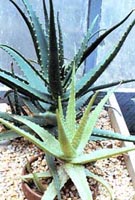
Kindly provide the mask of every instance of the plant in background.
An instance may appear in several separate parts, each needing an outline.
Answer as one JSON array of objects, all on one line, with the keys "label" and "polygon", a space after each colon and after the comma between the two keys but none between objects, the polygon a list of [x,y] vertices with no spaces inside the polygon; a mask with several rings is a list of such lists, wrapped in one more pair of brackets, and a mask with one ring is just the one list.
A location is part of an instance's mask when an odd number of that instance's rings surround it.
[{"label": "plant in background", "polygon": [[[20,117],[13,115],[14,119],[24,124],[34,131],[40,139],[28,132],[1,118],[0,117],[0,122],[10,129],[14,131],[18,134],[24,137],[33,143],[38,147],[44,152],[49,163],[54,163],[49,165],[49,171],[45,171],[43,172],[26,175],[22,179],[26,181],[30,179],[34,179],[42,178],[53,177],[53,181],[49,184],[42,197],[42,200],[53,200],[58,194],[58,199],[61,199],[60,195],[60,191],[67,181],[71,179],[78,191],[79,195],[82,200],[92,200],[92,193],[90,189],[89,185],[87,181],[87,177],[91,177],[99,182],[106,188],[109,193],[112,200],[114,200],[113,194],[110,188],[106,182],[100,177],[99,177],[90,171],[84,165],[88,163],[90,164],[98,160],[107,158],[133,150],[135,150],[134,146],[129,147],[125,147],[114,149],[103,149],[92,151],[88,153],[84,150],[87,144],[92,133],[99,115],[104,105],[114,90],[109,91],[107,94],[100,102],[90,114],[90,111],[96,97],[97,92],[91,99],[87,106],[81,119],[79,125],[76,121],[76,110],[75,91],[75,87],[74,72],[73,74],[73,79],[71,83],[70,97],[68,102],[66,114],[63,113],[61,97],[58,98],[58,108],[56,111],[57,122],[58,128],[58,138],[55,137],[42,127],[20,116]],[[61,164],[54,168],[57,164],[55,162],[59,163],[60,161]],[[38,179],[38,185],[42,187]]]},{"label": "plant in background", "polygon": [[[37,57],[36,64],[23,56],[16,50],[9,46],[1,44],[0,48],[7,52],[17,64],[24,76],[20,78],[17,74],[8,72],[0,67],[0,81],[4,84],[13,89],[15,88],[20,95],[23,102],[33,114],[33,117],[27,117],[31,120],[43,126],[47,125],[56,126],[56,119],[55,110],[58,106],[58,96],[61,97],[63,107],[66,107],[69,96],[69,86],[71,82],[71,76],[73,65],[75,65],[75,72],[77,72],[81,66],[81,65],[86,59],[100,44],[106,37],[126,21],[132,13],[132,11],[120,22],[103,33],[92,43],[88,47],[88,43],[94,35],[93,30],[98,17],[95,18],[92,23],[82,42],[80,47],[77,52],[69,62],[65,61],[64,56],[63,37],[58,14],[57,17],[57,24],[55,21],[54,9],[52,0],[49,0],[50,11],[48,12],[46,8],[45,0],[43,0],[43,11],[45,22],[43,27],[40,23],[28,0],[21,0],[27,11],[27,16],[14,0],[8,0],[13,4],[20,14],[27,26],[29,30],[33,43]],[[131,30],[135,24],[135,20],[133,20],[119,41],[106,56],[99,65],[95,66],[77,82],[75,90],[76,96],[76,102],[77,114],[81,108],[93,94],[96,90],[110,87],[116,85],[120,82],[125,83],[135,80],[120,80],[117,82],[96,86],[93,85],[106,69],[118,53]],[[0,113],[1,117],[8,120],[15,121],[9,114],[4,113]],[[95,131],[98,136],[102,135],[101,132]],[[9,138],[13,138],[13,135],[9,134]],[[4,135],[1,134],[1,139],[4,139]]]}]

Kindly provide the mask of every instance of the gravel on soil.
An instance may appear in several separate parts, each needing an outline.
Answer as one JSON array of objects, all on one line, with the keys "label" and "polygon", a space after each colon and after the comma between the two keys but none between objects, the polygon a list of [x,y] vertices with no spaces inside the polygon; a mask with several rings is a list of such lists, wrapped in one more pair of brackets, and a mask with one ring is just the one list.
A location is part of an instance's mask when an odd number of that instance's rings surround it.
[{"label": "gravel on soil", "polygon": [[[21,179],[22,167],[26,164],[27,160],[33,156],[38,155],[41,151],[36,147],[32,144],[23,138],[20,138],[13,141],[7,145],[0,145],[0,200],[26,200],[21,189]],[[129,175],[122,155],[116,157],[102,160],[95,163],[92,167],[93,172],[103,177],[108,181],[114,192],[116,200],[135,200],[135,191],[132,185],[131,179]],[[90,142],[88,146],[87,144],[86,151],[93,150],[99,148],[111,148],[120,146],[120,142],[116,141],[105,141],[103,142]],[[106,111],[103,111],[101,114],[96,126],[105,129],[112,129],[110,124],[110,120]],[[96,185],[97,184],[93,185],[93,190],[96,190],[97,196],[95,200],[111,200],[107,192],[100,184],[98,187],[98,192],[96,189]],[[67,196],[62,200],[80,200],[80,198],[72,196],[75,189],[74,185],[69,192],[69,190],[64,190],[64,192],[67,191]]]}]

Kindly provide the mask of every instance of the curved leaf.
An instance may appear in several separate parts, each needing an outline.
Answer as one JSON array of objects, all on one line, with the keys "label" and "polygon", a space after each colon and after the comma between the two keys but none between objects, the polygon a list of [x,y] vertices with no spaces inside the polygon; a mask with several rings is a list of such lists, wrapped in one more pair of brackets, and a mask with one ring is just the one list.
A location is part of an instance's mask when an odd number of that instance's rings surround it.
[{"label": "curved leaf", "polygon": [[98,176],[86,169],[85,172],[86,170],[86,176],[87,176],[94,179],[103,185],[109,193],[111,198],[111,200],[114,200],[114,197],[113,192],[109,185],[103,178]]},{"label": "curved leaf", "polygon": [[55,160],[56,159],[48,154],[46,154],[46,158],[47,164],[49,168],[49,170],[53,178],[54,185],[57,192],[58,200],[61,200],[60,187],[60,181],[58,173],[56,164]]},{"label": "curved leaf", "polygon": [[19,135],[13,131],[5,131],[1,133],[0,134],[0,141],[8,140],[12,140],[20,137],[20,135]]},{"label": "curved leaf", "polygon": [[81,119],[80,120],[78,128],[76,132],[72,141],[72,144],[75,149],[78,148],[79,145],[81,140],[83,139],[82,136],[83,138],[83,133],[85,129],[86,123],[87,125],[87,120],[88,120],[91,109],[96,98],[97,94],[96,92],[96,94],[91,97],[93,98],[91,98],[89,103],[86,109],[85,110],[83,115]]},{"label": "curved leaf", "polygon": [[[42,200],[54,200],[57,194],[57,192],[55,188],[54,181],[52,181],[49,185],[47,189],[42,197]],[[67,174],[63,169],[63,167],[61,167],[58,169],[58,173],[60,180],[60,188],[62,188],[68,180],[69,178]]]},{"label": "curved leaf", "polygon": [[13,74],[11,72],[4,70],[1,66],[0,68],[0,72],[2,72],[10,76],[15,78],[24,83],[28,84],[28,82],[26,80],[26,78],[25,80],[23,76],[23,78],[18,75],[14,74],[14,77]]},{"label": "curved leaf", "polygon": [[101,136],[102,140],[105,139],[111,139],[125,141],[131,142],[135,142],[135,137],[134,135],[126,136],[119,133],[113,132],[114,131],[100,129],[94,128],[92,135],[92,136],[96,136],[98,140],[99,137],[99,141]]},{"label": "curved leaf", "polygon": [[36,51],[38,54],[39,62],[42,68],[42,72],[45,78],[47,79],[48,69],[47,71],[48,59],[48,42],[45,36],[44,32],[40,23],[37,17],[36,16],[35,12],[33,11],[32,7],[29,3],[28,0],[22,0],[27,10],[32,24],[33,30],[31,33],[33,35],[34,33],[34,36],[31,36],[35,38],[34,41],[34,43],[36,38],[37,48],[36,46]]},{"label": "curved leaf", "polygon": [[19,121],[23,123],[36,132],[37,135],[42,138],[44,137],[44,141],[43,142],[35,137],[35,136],[28,132],[21,129],[22,128],[17,127],[9,122],[1,118],[0,117],[0,122],[8,128],[14,131],[21,136],[25,137],[27,139],[37,146],[39,148],[45,152],[49,153],[54,156],[58,158],[62,158],[63,156],[63,154],[61,150],[59,142],[47,131],[34,123],[31,122],[27,120],[17,116],[18,117],[13,117],[18,121]]},{"label": "curved leaf", "polygon": [[95,93],[91,91],[87,93],[80,97],[81,98],[76,99],[76,108],[77,112],[81,111],[81,109],[87,105],[89,101],[89,100],[92,96],[92,95]]},{"label": "curved leaf", "polygon": [[6,51],[15,61],[18,65],[18,66],[24,74],[24,75],[26,78],[26,79],[30,85],[30,86],[39,90],[43,92],[43,90],[46,94],[47,92],[47,90],[45,86],[45,82],[41,79],[39,72],[36,70],[35,69],[21,54],[14,49],[6,45],[0,45],[0,48]]},{"label": "curved leaf", "polygon": [[33,180],[34,184],[38,190],[39,191],[42,193],[43,193],[45,189],[44,186],[40,181],[35,171],[32,175],[33,175]]},{"label": "curved leaf", "polygon": [[36,54],[38,59],[39,62],[40,60],[40,51],[38,47],[37,37],[36,37],[32,24],[27,17],[20,7],[14,2],[16,1],[10,0],[9,0],[16,8],[19,12],[26,24],[30,32],[31,37],[32,37],[34,47],[35,47]]},{"label": "curved leaf", "polygon": [[1,83],[2,83],[9,87],[13,89],[16,88],[20,93],[30,97],[31,98],[36,99],[34,100],[38,100],[51,104],[55,103],[51,100],[51,99],[50,95],[43,93],[33,88],[29,85],[24,82],[23,82],[16,78],[12,77],[12,75],[10,75],[4,72],[0,72],[0,79]]},{"label": "curved leaf", "polygon": [[77,83],[76,89],[77,97],[82,95],[84,93],[91,87],[104,71],[109,65],[111,62],[113,60],[120,50],[128,35],[132,29],[135,24],[135,20],[133,20],[133,21],[129,26],[126,31],[123,35],[121,39],[117,45],[118,46],[115,46],[102,62],[103,63],[101,63],[92,69],[80,79]]},{"label": "curved leaf", "polygon": [[86,92],[87,93],[93,91],[104,89],[109,88],[113,86],[119,85],[120,84],[124,84],[132,82],[135,82],[135,79],[128,79],[130,80],[126,79],[128,80],[122,80],[114,82],[101,85],[102,84],[99,85],[90,87]]},{"label": "curved leaf", "polygon": [[86,178],[85,169],[84,167],[80,165],[66,164],[65,163],[64,168],[65,170],[73,182],[76,187],[79,194],[82,200],[92,200],[92,194],[91,192]]},{"label": "curved leaf", "polygon": [[81,46],[78,50],[78,51],[71,62],[69,64],[66,69],[67,72],[63,85],[66,89],[68,87],[71,81],[70,79],[72,72],[72,68],[74,64],[76,66],[75,71],[77,71],[78,67],[79,69],[81,59],[82,59],[84,52],[86,49],[89,41],[92,35],[92,32],[97,21],[98,17],[97,15],[91,24],[82,42]]},{"label": "curved leaf", "polygon": [[90,47],[87,48],[85,52],[84,52],[80,62],[80,64],[93,52],[104,39],[112,32],[125,22],[133,12],[135,10],[132,10],[124,19],[114,26],[112,27],[103,34],[96,39],[96,41],[91,44]]},{"label": "curved leaf", "polygon": [[92,152],[89,154],[84,154],[77,157],[71,160],[70,162],[74,164],[84,164],[94,162],[98,160],[99,160],[112,157],[120,154],[126,153],[130,151],[134,151],[135,149],[135,147],[133,146],[131,147],[123,147],[115,149],[103,149],[97,150],[93,152]]},{"label": "curved leaf", "polygon": [[95,126],[95,125],[100,113],[101,112],[104,105],[108,99],[112,94],[114,92],[115,88],[112,89],[114,90],[109,91],[106,96],[102,99],[96,107],[94,111],[92,112],[87,120],[85,127],[81,135],[81,139],[78,145],[78,153],[81,153],[88,142],[89,139]]},{"label": "curved leaf", "polygon": [[[52,176],[49,171],[46,171],[42,172],[37,172],[36,174],[38,178],[48,178],[52,177]],[[23,175],[22,178],[22,180],[27,181],[27,179],[33,179],[33,174],[26,174],[28,175]]]}]

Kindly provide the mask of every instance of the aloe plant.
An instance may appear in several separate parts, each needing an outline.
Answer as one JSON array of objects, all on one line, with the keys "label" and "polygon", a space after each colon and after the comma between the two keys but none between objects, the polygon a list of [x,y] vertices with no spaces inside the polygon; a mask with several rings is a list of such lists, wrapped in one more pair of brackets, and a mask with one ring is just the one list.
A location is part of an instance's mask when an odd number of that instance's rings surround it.
[{"label": "aloe plant", "polygon": [[[14,88],[21,97],[24,104],[29,108],[33,115],[32,121],[35,121],[41,125],[45,122],[49,125],[56,124],[56,119],[54,115],[55,110],[58,106],[58,96],[61,96],[62,105],[65,109],[66,107],[69,96],[69,86],[71,82],[71,74],[73,66],[75,65],[75,72],[77,72],[81,66],[81,65],[86,59],[100,44],[106,37],[120,26],[129,18],[133,11],[132,11],[122,20],[117,24],[113,26],[102,34],[89,46],[87,45],[93,36],[93,29],[98,18],[98,16],[94,19],[88,31],[83,39],[80,47],[77,52],[70,61],[66,62],[64,58],[63,35],[60,23],[59,15],[57,15],[57,23],[55,19],[54,9],[52,0],[49,0],[49,4],[50,8],[48,13],[45,0],[42,0],[43,4],[43,12],[45,21],[44,22],[45,26],[43,27],[40,22],[28,0],[22,0],[27,12],[26,16],[22,9],[14,0],[9,0],[18,11],[27,26],[31,36],[37,57],[36,65],[31,61],[23,56],[20,52],[9,46],[0,43],[0,48],[9,54],[17,64],[24,76],[20,78],[17,74],[8,72],[2,68],[0,68],[0,81],[14,90]],[[94,66],[90,71],[78,80],[75,90],[76,96],[76,106],[78,113],[81,108],[93,94],[96,90],[110,87],[119,83],[126,83],[134,80],[120,80],[117,82],[94,86],[95,81],[99,78],[109,65],[112,60],[116,57],[128,35],[135,24],[135,20],[133,20],[121,37],[121,38],[107,55],[98,66]],[[16,121],[8,114],[4,113],[0,113],[0,117],[13,121]],[[94,134],[103,135],[97,130],[95,130]],[[13,138],[13,134],[8,134],[9,138]],[[114,139],[113,133],[107,133],[108,137],[112,134]],[[0,139],[4,139],[4,135],[1,134]]]},{"label": "aloe plant", "polygon": [[[48,163],[50,164],[49,170],[47,173],[46,171],[38,173],[31,174],[23,176],[23,180],[31,179],[38,180],[38,186],[39,184],[39,178],[47,178],[53,176],[54,180],[49,184],[47,189],[43,195],[42,200],[53,200],[61,192],[59,192],[68,180],[71,179],[74,184],[75,185],[82,200],[92,200],[92,193],[90,189],[89,185],[87,181],[87,177],[93,178],[102,184],[106,188],[109,193],[112,200],[114,200],[114,196],[112,191],[108,184],[100,177],[97,176],[97,175],[85,168],[85,164],[88,163],[90,164],[98,160],[107,158],[130,151],[135,150],[135,146],[116,148],[118,149],[103,149],[92,151],[90,153],[86,153],[84,150],[89,141],[90,136],[91,136],[97,120],[102,109],[104,105],[114,90],[109,91],[105,97],[101,100],[94,110],[90,113],[91,108],[96,97],[97,93],[92,97],[87,106],[81,119],[79,125],[76,121],[76,111],[75,90],[75,86],[74,71],[72,77],[73,77],[70,88],[71,88],[67,108],[66,114],[64,114],[62,106],[62,101],[60,96],[58,99],[58,108],[56,111],[57,122],[58,128],[58,139],[42,127],[27,119],[23,117],[14,115],[13,118],[19,122],[23,123],[25,125],[35,132],[35,133],[40,139],[33,135],[29,132],[22,129],[6,120],[0,118],[0,122],[13,131],[29,140],[42,150],[47,156]],[[57,167],[52,167],[59,159],[61,164]],[[52,166],[49,162],[53,162]]]},{"label": "aloe plant", "polygon": [[[15,1],[9,0],[15,7],[18,11],[28,27],[33,43],[37,57],[38,70],[34,65],[32,61],[31,63],[27,58],[25,58],[17,51],[11,47],[6,45],[1,44],[0,48],[7,52],[13,59],[24,74],[24,78],[19,78],[17,75],[13,76],[13,74],[8,72],[1,68],[0,71],[0,78],[1,82],[12,88],[16,87],[19,92],[34,100],[38,102],[42,108],[42,110],[48,110],[52,109],[54,112],[57,107],[57,102],[59,94],[62,100],[62,104],[67,101],[69,95],[69,91],[68,87],[71,81],[71,74],[74,63],[76,67],[75,72],[79,69],[81,65],[86,59],[98,46],[107,36],[125,22],[129,17],[133,11],[130,12],[124,19],[114,26],[109,29],[101,35],[89,46],[88,45],[89,40],[93,37],[93,28],[96,22],[98,17],[95,18],[82,42],[81,46],[75,55],[73,55],[73,59],[66,64],[64,57],[63,34],[60,24],[59,16],[57,16],[57,28],[56,25],[53,4],[52,0],[49,0],[50,10],[48,14],[46,7],[45,1],[43,0],[43,13],[45,17],[45,27],[42,26],[39,21],[28,0],[21,0],[27,11],[27,17],[22,10]],[[108,52],[106,57],[99,66],[95,66],[90,72],[84,75],[78,82],[76,86],[76,90],[77,106],[81,106],[81,99],[84,95],[91,91],[95,91],[95,86],[92,86],[95,82],[116,56],[128,35],[135,23],[134,19],[123,35],[120,40],[112,50]],[[119,83],[111,83],[100,86],[102,85],[96,87],[96,89],[109,87]],[[88,98],[87,94],[82,100],[84,103],[84,98]],[[126,81],[122,80],[123,84]],[[132,79],[127,81],[133,81]]]}]

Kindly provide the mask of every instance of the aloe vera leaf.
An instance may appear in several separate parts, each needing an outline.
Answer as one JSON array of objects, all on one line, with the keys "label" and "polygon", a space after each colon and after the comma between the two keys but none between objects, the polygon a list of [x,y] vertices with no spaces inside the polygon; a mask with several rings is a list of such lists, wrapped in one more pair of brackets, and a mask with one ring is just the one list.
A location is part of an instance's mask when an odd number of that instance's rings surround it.
[{"label": "aloe vera leaf", "polygon": [[87,105],[89,101],[89,100],[92,96],[94,94],[93,91],[91,91],[87,93],[82,96],[78,99],[76,99],[76,108],[77,114],[80,110],[81,112],[81,109]]},{"label": "aloe vera leaf", "polygon": [[97,21],[98,17],[98,15],[97,15],[90,26],[86,34],[86,35],[83,40],[81,46],[78,50],[72,61],[70,62],[66,70],[68,71],[65,78],[63,85],[66,89],[68,87],[71,81],[70,79],[72,72],[72,67],[75,63],[76,68],[75,71],[79,68],[80,62],[81,59],[86,48],[88,44],[88,42],[91,37],[93,29]]},{"label": "aloe vera leaf", "polygon": [[100,129],[94,128],[93,131],[92,136],[96,136],[98,140],[99,137],[99,140],[101,136],[103,140],[104,139],[115,139],[123,141],[134,142],[135,142],[135,136],[132,135],[128,136],[123,135],[119,133],[113,132],[114,131]]},{"label": "aloe vera leaf", "polygon": [[38,114],[40,115],[34,114],[32,118],[30,117],[31,122],[33,118],[35,118],[35,120],[33,120],[36,124],[36,120],[35,122],[36,118],[38,121],[38,118],[40,122],[41,120],[42,124],[40,125],[44,126],[43,125],[47,126],[45,125],[51,125],[56,126],[57,124],[56,114],[51,112],[47,112],[43,113]]},{"label": "aloe vera leaf", "polygon": [[130,16],[133,12],[135,10],[132,10],[124,19],[112,27],[96,39],[97,40],[93,42],[86,50],[83,55],[81,59],[80,64],[93,52],[104,39],[112,32],[125,22]]},{"label": "aloe vera leaf", "polygon": [[[10,92],[9,95],[7,95],[8,100],[10,105],[11,111],[12,114],[16,114],[21,115],[21,106],[19,100],[19,96],[18,92],[16,88],[14,88],[13,91],[13,103],[12,100],[10,98]],[[12,62],[11,67],[12,75],[15,79],[15,74],[13,64]]]},{"label": "aloe vera leaf", "polygon": [[76,129],[76,117],[75,102],[75,65],[73,68],[72,77],[70,89],[70,92],[68,104],[66,114],[66,124],[68,131],[66,132],[68,132],[67,136],[70,142],[72,142],[72,140],[74,136]]},{"label": "aloe vera leaf", "polygon": [[22,0],[22,1],[24,4],[26,8],[32,24],[33,29],[34,30],[30,33],[36,35],[31,38],[35,37],[37,45],[36,48],[37,49],[36,51],[38,54],[39,62],[40,66],[41,64],[42,72],[45,78],[47,78],[48,70],[47,71],[48,59],[48,42],[41,25],[35,13],[32,8],[33,7],[29,4],[28,0]]},{"label": "aloe vera leaf", "polygon": [[58,52],[57,42],[55,26],[54,13],[52,0],[50,0],[50,20],[49,41],[49,63],[48,67],[49,77],[49,82],[50,90],[54,99],[58,100],[58,96],[61,96],[62,94],[62,89],[60,77],[59,63]]},{"label": "aloe vera leaf", "polygon": [[56,140],[54,136],[50,134],[50,133],[40,126],[34,122],[31,121],[25,118],[20,116],[15,116],[14,114],[13,118],[18,121],[24,124],[36,133],[43,141],[44,142],[48,141],[46,140],[51,140],[52,138],[52,142],[57,143],[58,146],[59,144],[57,140]]},{"label": "aloe vera leaf", "polygon": [[11,99],[9,95],[7,95],[8,104],[9,104],[11,111],[12,114],[16,114],[16,112],[13,104]]},{"label": "aloe vera leaf", "polygon": [[[52,181],[49,185],[42,198],[42,200],[54,200],[57,194],[57,192],[55,188],[54,181]],[[60,188],[62,188],[68,180],[69,178],[67,174],[67,172],[66,174],[63,168],[64,167],[61,167],[58,169],[58,173],[60,180]]]},{"label": "aloe vera leaf", "polygon": [[17,89],[14,89],[14,97],[15,103],[14,101],[15,107],[15,114],[21,115],[21,106],[19,102],[19,95]]},{"label": "aloe vera leaf", "polygon": [[114,88],[108,92],[105,96],[99,103],[96,107],[94,111],[92,112],[87,120],[85,127],[85,129],[83,131],[80,142],[78,146],[78,150],[77,148],[78,153],[81,153],[86,145],[92,133],[94,127],[101,111],[102,111],[102,109],[108,99],[112,94],[116,88]]},{"label": "aloe vera leaf", "polygon": [[[36,113],[44,113],[50,110],[51,110],[52,112],[56,110],[51,109],[51,105],[52,107],[51,102],[49,103],[38,101],[34,101],[33,103],[36,108],[37,108],[38,112],[33,112]],[[55,104],[55,103],[54,102],[54,104]]]},{"label": "aloe vera leaf", "polygon": [[67,135],[68,129],[66,130],[65,131],[66,127],[65,125],[64,127],[64,122],[62,122],[62,120],[59,115],[58,111],[56,111],[57,118],[58,132],[58,139],[62,150],[66,158],[67,156],[69,159],[73,157],[75,155],[75,151],[70,142]]},{"label": "aloe vera leaf", "polygon": [[58,40],[59,38],[58,43],[58,49],[59,61],[59,65],[61,73],[60,76],[61,74],[61,78],[64,78],[64,71],[62,71],[64,63],[64,50],[63,41],[63,37],[61,28],[59,18],[59,12],[57,15],[58,32],[59,35]]},{"label": "aloe vera leaf", "polygon": [[21,98],[23,102],[23,103],[28,109],[31,113],[37,113],[37,114],[41,112],[41,109],[38,107],[37,106],[35,103],[35,101],[33,101],[27,98],[23,97]]},{"label": "aloe vera leaf", "polygon": [[61,98],[59,96],[58,101],[58,109],[59,115],[62,121],[63,120],[64,122],[65,118],[64,120],[64,115],[63,111]]},{"label": "aloe vera leaf", "polygon": [[60,181],[58,173],[56,164],[55,160],[56,159],[48,154],[46,154],[46,159],[48,167],[49,165],[49,170],[53,178],[54,185],[57,192],[57,194],[58,200],[61,200],[60,187]]},{"label": "aloe vera leaf", "polygon": [[80,65],[80,62],[84,52],[88,45],[89,40],[91,39],[93,30],[97,22],[99,16],[97,15],[92,22],[89,28],[85,37],[84,38],[80,48],[77,53],[75,57],[75,60],[74,60],[76,64],[76,71]]},{"label": "aloe vera leaf", "polygon": [[[53,125],[54,127],[56,124],[56,115],[55,115],[51,113],[46,112],[45,114],[41,116],[39,115],[35,115],[31,117],[29,116],[23,116],[23,118],[27,118],[26,119],[31,121],[41,126]],[[0,141],[7,140],[12,140],[21,136],[13,131],[9,130],[6,131],[4,131],[0,133]],[[0,111],[0,118],[2,118],[10,122],[16,123],[18,121],[14,119],[13,119],[12,115],[7,113],[1,113]],[[30,132],[28,133],[34,134],[34,131],[33,131],[28,127],[24,125],[23,126],[21,122],[20,124],[20,128],[24,130]]]},{"label": "aloe vera leaf", "polygon": [[92,194],[91,192],[86,178],[85,169],[84,167],[80,165],[75,165],[71,164],[67,163],[69,164],[65,164],[64,167],[65,170],[73,182],[76,187],[79,194],[82,200],[92,200],[93,198],[92,199]]},{"label": "aloe vera leaf", "polygon": [[[36,174],[38,178],[48,178],[52,177],[52,176],[49,171],[45,171],[47,172],[37,172]],[[28,175],[24,175],[21,177],[23,181],[27,181],[27,179],[30,180],[28,179],[33,179],[33,174],[26,174]]]},{"label": "aloe vera leaf", "polygon": [[38,89],[37,88],[41,91],[43,91],[47,92],[47,89],[46,89],[44,81],[42,80],[37,70],[35,70],[35,68],[18,52],[14,49],[6,45],[0,45],[0,48],[6,51],[15,61],[18,65],[18,66],[24,74],[24,75],[26,78],[31,87]]},{"label": "aloe vera leaf", "polygon": [[[46,113],[41,114],[43,113],[37,114],[33,114],[33,116],[23,116],[23,118],[31,121],[35,123],[40,125],[41,126],[45,126],[50,125],[55,126],[57,125],[56,114],[49,112],[44,112]],[[12,114],[7,113],[3,112],[0,112],[0,118],[2,118],[8,121],[16,123],[15,122],[17,121],[13,118]]]},{"label": "aloe vera leaf", "polygon": [[35,137],[35,136],[26,131],[22,130],[21,128],[17,127],[9,122],[1,118],[0,117],[0,122],[8,128],[20,135],[24,137],[30,141],[38,147],[45,152],[50,153],[52,155],[53,155],[58,158],[62,158],[63,156],[63,154],[61,150],[59,142],[47,131],[39,126],[27,120],[22,118],[23,117],[13,117],[17,120],[23,123],[25,122],[26,125],[32,129],[33,128],[35,132],[40,136],[38,137],[43,137],[42,134],[44,135],[44,140],[43,142]]},{"label": "aloe vera leaf", "polygon": [[91,109],[94,103],[97,96],[97,93],[95,93],[90,100],[88,105],[87,108],[86,108],[82,118],[81,119],[79,123],[79,125],[72,141],[72,144],[75,149],[78,148],[79,145],[81,140],[82,140],[84,129],[85,131],[85,125],[87,124],[87,120],[88,120]]},{"label": "aloe vera leaf", "polygon": [[12,140],[20,137],[20,135],[19,135],[13,131],[5,131],[1,133],[0,134],[0,141],[8,140]]},{"label": "aloe vera leaf", "polygon": [[17,88],[18,92],[20,92],[20,93],[30,97],[36,100],[36,99],[50,104],[51,102],[53,105],[53,102],[50,97],[49,94],[46,94],[39,91],[33,88],[29,85],[24,82],[23,82],[16,78],[14,78],[10,75],[4,72],[0,72],[0,79],[1,83],[2,83],[11,88],[13,88],[11,89]]},{"label": "aloe vera leaf", "polygon": [[[14,77],[15,78],[21,81],[22,82],[26,83],[27,85],[28,83],[28,82],[25,78],[24,80],[24,76],[23,78],[15,74]],[[0,72],[1,72],[13,77],[12,73],[3,69],[0,67]]]},{"label": "aloe vera leaf", "polygon": [[36,173],[31,174],[33,175],[33,181],[35,185],[40,192],[44,193],[45,189],[41,182],[40,182],[39,178]]},{"label": "aloe vera leaf", "polygon": [[95,136],[91,135],[90,137],[90,141],[103,141],[108,140],[108,138],[100,137]]},{"label": "aloe vera leaf", "polygon": [[92,69],[86,74],[77,82],[76,89],[77,97],[80,96],[91,87],[104,71],[109,65],[111,62],[113,60],[120,50],[128,35],[132,29],[135,24],[135,20],[134,19],[127,29],[118,43],[111,51],[102,62],[102,63],[98,65]]},{"label": "aloe vera leaf", "polygon": [[34,47],[35,47],[36,54],[39,62],[40,59],[40,51],[38,47],[37,38],[34,31],[33,27],[31,23],[25,14],[22,10],[13,0],[9,0],[16,8],[19,12],[26,24],[30,32],[30,34],[32,38]]},{"label": "aloe vera leaf", "polygon": [[77,157],[71,160],[71,163],[76,164],[84,164],[93,162],[99,160],[112,157],[120,154],[126,153],[130,151],[134,151],[135,149],[135,147],[133,146],[131,147],[123,147],[115,149],[103,149],[97,150],[93,152],[92,152],[89,154],[84,154]]},{"label": "aloe vera leaf", "polygon": [[98,176],[91,172],[87,169],[84,171],[86,172],[86,176],[87,176],[94,179],[103,185],[109,193],[111,198],[111,200],[114,200],[114,195],[112,190],[108,183],[101,177]]},{"label": "aloe vera leaf", "polygon": [[[0,141],[7,140],[13,140],[13,139],[21,137],[21,136],[14,131],[10,130],[6,130],[0,133]],[[33,131],[28,127],[24,125],[20,125],[19,127],[25,131],[27,131],[32,134],[34,135],[34,131]],[[12,120],[14,119],[10,120],[6,119],[9,120],[7,121],[14,122],[15,124],[16,120]],[[43,122],[40,122],[40,125],[43,125]],[[1,119],[1,115],[0,117]],[[4,117],[3,119],[5,119]],[[36,121],[37,123],[37,120]]]},{"label": "aloe vera leaf", "polygon": [[46,36],[48,36],[49,32],[49,21],[48,14],[46,6],[45,0],[43,0],[43,6],[44,20],[45,24]]},{"label": "aloe vera leaf", "polygon": [[88,92],[99,90],[109,88],[113,86],[119,85],[120,84],[124,84],[132,82],[135,82],[135,79],[128,79],[130,80],[126,79],[128,80],[122,80],[114,82],[101,85],[94,86],[90,87],[87,91]]}]

